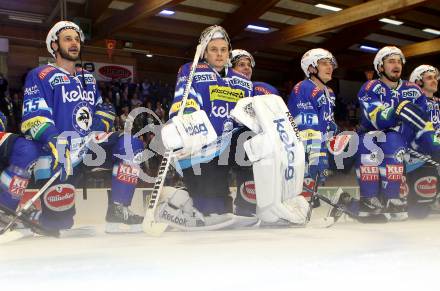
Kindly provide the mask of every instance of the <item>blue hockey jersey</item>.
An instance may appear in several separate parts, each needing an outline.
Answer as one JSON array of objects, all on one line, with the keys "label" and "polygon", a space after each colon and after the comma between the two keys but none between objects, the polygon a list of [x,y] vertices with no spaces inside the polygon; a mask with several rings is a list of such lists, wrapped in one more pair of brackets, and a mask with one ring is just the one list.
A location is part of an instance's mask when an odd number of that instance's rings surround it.
[{"label": "blue hockey jersey", "polygon": [[317,141],[321,142],[328,134],[332,135],[338,129],[334,119],[335,96],[332,90],[326,87],[326,90],[320,89],[311,79],[305,79],[294,86],[288,100],[288,108],[294,118],[297,125],[300,131],[302,140],[309,143],[309,141]]},{"label": "blue hockey jersey", "polygon": [[75,76],[63,69],[52,64],[38,67],[28,73],[25,84],[23,107],[23,117],[21,131],[37,141],[48,125],[54,125],[58,133],[66,131],[72,131],[77,133],[81,137],[88,135],[91,131],[96,104],[103,103],[97,87],[96,81],[92,74],[84,70],[78,69]]},{"label": "blue hockey jersey", "polygon": [[261,82],[253,82],[254,96],[272,94],[280,96],[278,90],[274,87],[267,83]]},{"label": "blue hockey jersey", "polygon": [[[400,81],[396,89],[390,89],[386,84],[379,80],[372,80],[365,83],[360,90],[358,94],[358,97],[362,114],[361,119],[361,131],[365,132],[377,130],[386,130],[390,129],[401,133],[405,136],[412,135],[410,126],[401,126],[401,122],[397,118],[395,114],[395,110],[401,101],[408,100],[417,105],[425,112],[428,104],[425,96],[416,84],[406,81]],[[408,136],[406,140],[410,139]]]},{"label": "blue hockey jersey", "polygon": [[[233,129],[236,125],[230,117],[230,112],[235,106],[238,100],[244,97],[248,97],[253,96],[253,85],[251,81],[247,80],[245,76],[231,69],[226,68],[224,77],[206,63],[198,63],[184,111],[186,114],[200,109],[206,112],[217,134],[220,135]],[[170,118],[177,114],[180,108],[182,99],[192,63],[187,63],[181,67],[178,74],[173,103],[170,110]]]}]

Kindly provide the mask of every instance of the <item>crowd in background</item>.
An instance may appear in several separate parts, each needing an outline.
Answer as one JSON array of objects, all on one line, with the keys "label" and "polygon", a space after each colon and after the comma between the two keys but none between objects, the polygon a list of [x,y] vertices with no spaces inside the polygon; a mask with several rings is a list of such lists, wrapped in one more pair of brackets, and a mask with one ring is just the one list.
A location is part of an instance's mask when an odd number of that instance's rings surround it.
[{"label": "crowd in background", "polygon": [[[127,118],[130,112],[134,109],[142,107],[147,108],[156,115],[144,113],[138,115],[133,122],[132,134],[136,134],[143,128],[150,124],[157,124],[166,122],[174,93],[174,85],[163,81],[153,81],[145,79],[140,82],[114,80],[110,82],[98,82],[98,87],[104,102],[113,104],[116,112],[115,127],[116,130],[123,130]],[[21,114],[23,103],[23,89],[8,88],[8,80],[0,73],[0,109],[8,118],[8,132],[20,133]],[[346,98],[336,98],[335,118],[341,128],[349,130],[353,130],[357,126],[359,118],[359,106],[354,95]],[[160,162],[160,156],[152,157],[145,167],[147,172],[153,175],[157,169]],[[138,136],[144,143],[145,148],[148,148],[151,141],[154,137],[153,132],[147,132]],[[286,82],[284,88],[279,92],[285,92],[282,97],[285,101],[295,82],[292,80]]]}]

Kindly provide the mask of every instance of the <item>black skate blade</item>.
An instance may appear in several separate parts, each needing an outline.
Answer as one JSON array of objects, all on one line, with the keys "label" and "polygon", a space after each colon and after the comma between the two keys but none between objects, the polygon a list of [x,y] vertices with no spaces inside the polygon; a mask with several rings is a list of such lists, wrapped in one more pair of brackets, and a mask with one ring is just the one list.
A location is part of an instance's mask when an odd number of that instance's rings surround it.
[{"label": "black skate blade", "polygon": [[376,215],[362,216],[358,216],[357,219],[359,222],[364,223],[386,223],[389,221],[387,217],[385,215],[381,214],[374,214]]},{"label": "black skate blade", "polygon": [[[48,229],[43,226],[32,221],[25,217],[21,216],[17,216],[17,212],[13,211],[1,204],[0,205],[0,210],[2,211],[9,216],[16,219],[21,222],[24,226],[28,227],[32,230],[38,234],[47,236],[56,237],[58,238],[60,234],[58,230],[54,230]],[[7,230],[11,228],[12,227],[6,228],[6,227],[0,230],[0,235],[5,233]]]}]

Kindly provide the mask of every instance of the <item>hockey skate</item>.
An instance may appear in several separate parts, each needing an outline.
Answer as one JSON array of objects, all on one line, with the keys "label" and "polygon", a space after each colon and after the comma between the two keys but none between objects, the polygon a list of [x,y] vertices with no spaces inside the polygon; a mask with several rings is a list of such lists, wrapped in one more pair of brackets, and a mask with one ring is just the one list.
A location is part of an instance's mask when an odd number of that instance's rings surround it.
[{"label": "hockey skate", "polygon": [[384,207],[380,200],[376,197],[369,198],[361,197],[359,203],[359,210],[358,221],[364,223],[383,223],[388,221],[388,219],[383,213]]},{"label": "hockey skate", "polygon": [[143,217],[135,214],[128,208],[129,207],[115,202],[109,204],[106,216],[106,224],[105,233],[131,233],[142,232],[142,227]]},{"label": "hockey skate", "polygon": [[392,199],[388,199],[387,201],[385,210],[383,211],[385,216],[389,219],[387,220],[396,221],[404,221],[408,219],[407,204],[406,199],[398,198],[394,198]]}]

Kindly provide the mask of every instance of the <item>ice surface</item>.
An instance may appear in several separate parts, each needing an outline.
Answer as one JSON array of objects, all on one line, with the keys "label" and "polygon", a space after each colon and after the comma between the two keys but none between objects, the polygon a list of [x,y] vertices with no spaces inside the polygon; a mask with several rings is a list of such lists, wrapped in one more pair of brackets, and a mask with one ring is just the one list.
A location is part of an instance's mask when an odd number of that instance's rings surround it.
[{"label": "ice surface", "polygon": [[370,290],[438,290],[440,271],[440,216],[432,216],[425,220],[383,224],[362,224],[350,221],[342,221],[328,229],[313,227],[294,229],[254,229],[191,233],[167,232],[161,237],[149,237],[144,234],[107,235],[100,231],[97,236],[85,238],[67,238],[59,239],[44,237],[27,238],[0,246],[0,290],[97,290],[235,290]]}]

